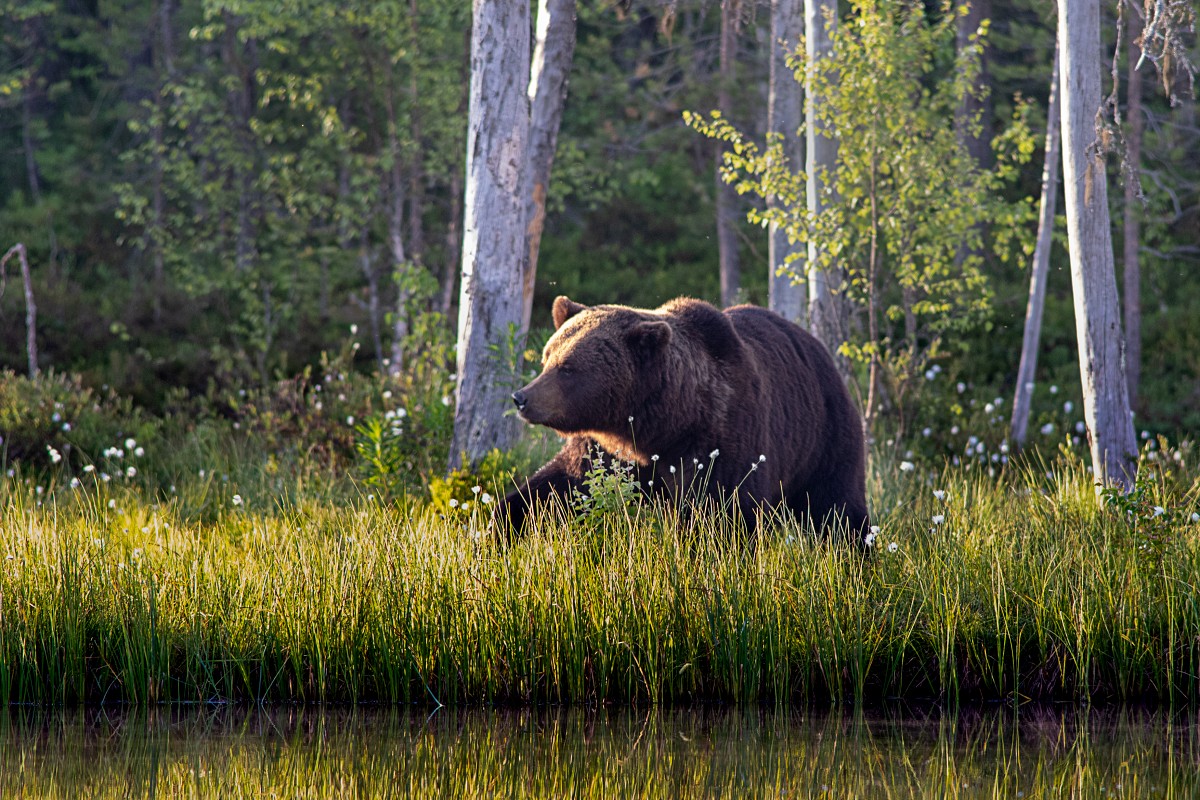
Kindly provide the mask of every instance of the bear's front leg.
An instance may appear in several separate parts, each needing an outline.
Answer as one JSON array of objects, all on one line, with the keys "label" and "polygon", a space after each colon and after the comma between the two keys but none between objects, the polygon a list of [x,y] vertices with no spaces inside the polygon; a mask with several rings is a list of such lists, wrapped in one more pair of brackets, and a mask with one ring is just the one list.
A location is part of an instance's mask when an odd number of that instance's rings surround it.
[{"label": "bear's front leg", "polygon": [[580,489],[590,464],[589,452],[590,440],[583,437],[571,437],[558,454],[526,481],[504,497],[497,505],[493,514],[493,529],[500,540],[508,540],[510,534],[517,537],[523,536],[532,507],[556,497],[565,503],[574,490]]}]

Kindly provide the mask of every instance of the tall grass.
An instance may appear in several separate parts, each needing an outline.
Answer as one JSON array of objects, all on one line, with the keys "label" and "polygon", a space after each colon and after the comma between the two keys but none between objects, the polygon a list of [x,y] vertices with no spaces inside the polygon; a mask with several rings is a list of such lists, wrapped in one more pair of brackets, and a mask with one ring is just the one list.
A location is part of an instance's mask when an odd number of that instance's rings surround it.
[{"label": "tall grass", "polygon": [[1200,526],[1189,521],[1195,490],[1171,497],[1180,510],[1150,548],[1126,516],[1099,505],[1083,467],[1063,462],[1050,471],[1014,470],[1000,480],[970,467],[876,477],[879,534],[869,555],[820,541],[793,520],[767,520],[753,539],[716,514],[637,504],[588,521],[547,511],[532,534],[510,548],[499,547],[485,534],[485,506],[449,520],[416,503],[400,508],[363,497],[337,505],[323,501],[276,502],[267,495],[238,497],[214,488],[201,513],[187,513],[193,488],[156,500],[110,484],[40,496],[17,477],[0,486],[0,703],[298,702],[463,704],[492,703],[673,703],[864,704],[893,698],[1145,700],[1176,702],[1200,700]]}]

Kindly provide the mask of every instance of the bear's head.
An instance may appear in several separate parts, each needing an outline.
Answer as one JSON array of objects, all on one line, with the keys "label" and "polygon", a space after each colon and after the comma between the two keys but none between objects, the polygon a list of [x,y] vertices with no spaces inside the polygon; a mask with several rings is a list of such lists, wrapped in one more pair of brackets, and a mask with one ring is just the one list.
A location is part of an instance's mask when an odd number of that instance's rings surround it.
[{"label": "bear's head", "polygon": [[529,423],[547,426],[563,434],[606,434],[619,437],[627,436],[631,428],[629,418],[642,405],[648,385],[664,373],[662,365],[674,337],[671,321],[661,313],[609,305],[587,307],[560,295],[553,303],[553,318],[556,330],[546,344],[543,353],[543,371],[539,376],[512,396],[522,418]]}]

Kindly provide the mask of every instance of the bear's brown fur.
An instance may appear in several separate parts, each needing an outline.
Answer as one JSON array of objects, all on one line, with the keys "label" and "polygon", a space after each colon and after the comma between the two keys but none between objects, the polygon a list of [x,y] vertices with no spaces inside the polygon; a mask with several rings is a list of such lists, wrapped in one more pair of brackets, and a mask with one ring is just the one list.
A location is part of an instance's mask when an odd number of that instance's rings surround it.
[{"label": "bear's brown fur", "polygon": [[680,297],[652,311],[615,305],[587,307],[560,296],[553,302],[554,333],[543,349],[543,373],[512,396],[524,421],[552,428],[568,439],[559,454],[499,504],[497,518],[519,532],[533,503],[580,488],[597,449],[634,463],[635,477],[643,488],[669,495],[695,487],[736,500],[746,520],[754,521],[756,507],[785,505],[823,528],[836,512],[856,537],[866,534],[869,524],[865,492],[865,452],[861,419],[825,346],[804,330],[767,309],[744,305],[721,311],[702,301]]}]

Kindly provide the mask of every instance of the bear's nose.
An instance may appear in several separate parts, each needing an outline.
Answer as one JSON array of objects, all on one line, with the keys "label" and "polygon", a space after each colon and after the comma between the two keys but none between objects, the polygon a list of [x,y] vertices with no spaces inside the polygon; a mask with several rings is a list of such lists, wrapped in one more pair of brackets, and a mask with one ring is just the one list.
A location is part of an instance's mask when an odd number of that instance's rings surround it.
[{"label": "bear's nose", "polygon": [[524,410],[527,404],[527,397],[522,391],[518,390],[512,394],[512,398],[519,411],[520,410]]}]

